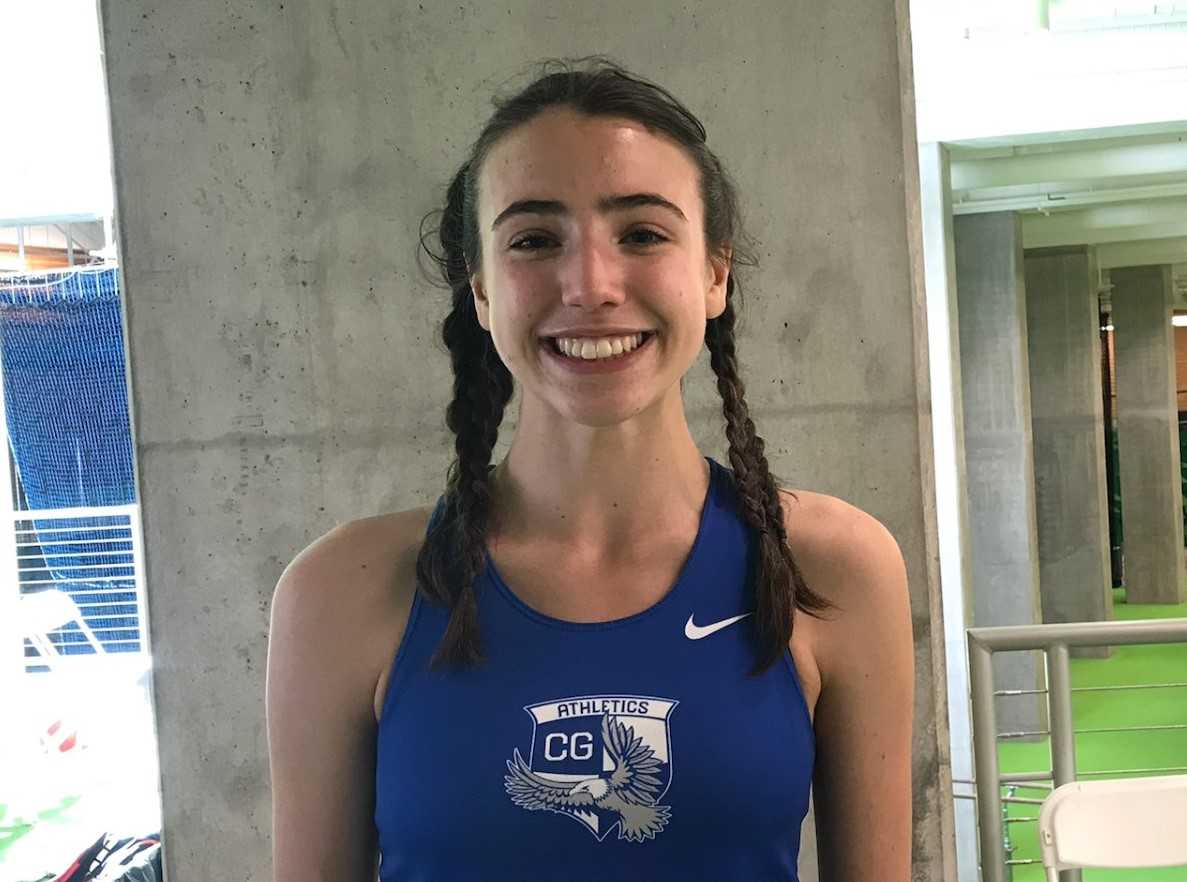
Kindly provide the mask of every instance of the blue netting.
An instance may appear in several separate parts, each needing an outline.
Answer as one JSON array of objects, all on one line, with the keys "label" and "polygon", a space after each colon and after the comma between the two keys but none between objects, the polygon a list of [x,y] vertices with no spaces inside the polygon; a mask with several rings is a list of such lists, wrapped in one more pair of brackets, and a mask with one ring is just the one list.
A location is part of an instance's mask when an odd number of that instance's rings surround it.
[{"label": "blue netting", "polygon": [[117,269],[81,271],[66,275],[6,277],[0,288],[0,350],[3,354],[4,392],[11,445],[30,508],[36,509],[130,504],[134,501],[133,462]]},{"label": "blue netting", "polygon": [[[42,275],[5,276],[0,287],[0,352],[3,362],[5,408],[11,449],[28,510],[124,505],[135,502],[132,450],[118,273],[114,268]],[[137,608],[129,521],[126,515],[18,522],[19,557],[18,566],[22,595],[53,588],[69,593],[79,605],[85,620],[108,651],[138,651],[140,612]],[[63,652],[91,652],[82,632],[74,625],[54,633],[53,640]],[[36,654],[29,644],[25,655]]]}]

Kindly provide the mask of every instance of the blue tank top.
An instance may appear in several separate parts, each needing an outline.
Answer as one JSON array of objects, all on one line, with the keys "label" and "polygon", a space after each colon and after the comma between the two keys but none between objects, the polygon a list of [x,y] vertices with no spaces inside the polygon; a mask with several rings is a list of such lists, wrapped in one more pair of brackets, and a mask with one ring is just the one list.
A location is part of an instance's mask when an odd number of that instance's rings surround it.
[{"label": "blue tank top", "polygon": [[754,534],[739,517],[732,473],[710,458],[710,484],[695,542],[674,587],[650,609],[620,620],[577,624],[541,615],[519,600],[489,561],[476,586],[485,663],[464,671],[430,671],[429,662],[445,629],[447,611],[417,594],[394,664],[378,730],[375,819],[379,837],[382,882],[599,882],[721,880],[796,880],[801,824],[807,811],[814,759],[814,732],[791,654],[759,677],[747,676],[756,658],[752,631]]}]

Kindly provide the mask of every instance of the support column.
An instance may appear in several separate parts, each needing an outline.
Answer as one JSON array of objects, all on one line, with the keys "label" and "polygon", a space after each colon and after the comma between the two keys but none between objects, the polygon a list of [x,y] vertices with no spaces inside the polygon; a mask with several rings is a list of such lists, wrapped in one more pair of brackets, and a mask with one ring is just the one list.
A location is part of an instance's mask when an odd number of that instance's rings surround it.
[{"label": "support column", "polygon": [[920,145],[919,158],[926,311],[938,552],[942,603],[953,791],[957,878],[947,882],[980,882],[976,805],[972,799],[974,771],[967,634],[972,612],[965,594],[971,584],[967,488],[961,378],[954,230],[948,150],[944,145],[935,142]]},{"label": "support column", "polygon": [[1182,497],[1173,325],[1173,283],[1170,265],[1119,268],[1111,270],[1115,357],[1116,363],[1118,438],[1122,507],[1124,568],[1127,603],[1183,604],[1185,578]]},{"label": "support column", "polygon": [[[959,216],[954,219],[961,380],[968,503],[969,543],[973,627],[1040,623],[1039,556],[1036,527],[1031,412],[1021,225],[1017,213],[1006,212]],[[1042,687],[1043,671],[1037,652],[995,653],[994,666],[996,688],[1033,690]],[[1042,696],[1030,695],[1001,699],[997,714],[999,731],[1035,731],[1044,728]]]},{"label": "support column", "polygon": [[[1097,276],[1093,256],[1086,247],[1035,249],[1026,253],[1025,273],[1036,498],[1043,622],[1101,621],[1113,618],[1108,534]],[[1109,647],[1072,649],[1075,656],[1107,657]]]}]

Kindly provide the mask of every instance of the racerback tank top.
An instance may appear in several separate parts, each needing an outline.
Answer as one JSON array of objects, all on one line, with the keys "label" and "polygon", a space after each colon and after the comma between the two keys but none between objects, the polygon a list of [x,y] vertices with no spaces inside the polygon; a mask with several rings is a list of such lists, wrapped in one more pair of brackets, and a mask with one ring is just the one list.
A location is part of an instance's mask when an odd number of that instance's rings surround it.
[{"label": "racerback tank top", "polygon": [[476,585],[484,663],[461,672],[428,669],[447,622],[447,611],[417,594],[393,665],[377,736],[375,821],[379,837],[382,882],[605,882],[701,880],[796,881],[801,824],[808,808],[815,748],[812,724],[791,654],[758,677],[747,676],[756,658],[751,623],[755,545],[753,532],[739,517],[732,473],[710,458],[710,483],[695,541],[676,583],[662,599],[643,612],[611,622],[571,623],[540,614],[520,601],[489,560]]}]

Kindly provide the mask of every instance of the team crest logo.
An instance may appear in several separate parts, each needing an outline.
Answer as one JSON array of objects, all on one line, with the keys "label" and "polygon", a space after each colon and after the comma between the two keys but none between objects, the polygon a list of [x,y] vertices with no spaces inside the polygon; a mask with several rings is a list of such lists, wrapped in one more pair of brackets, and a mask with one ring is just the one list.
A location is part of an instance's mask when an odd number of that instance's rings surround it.
[{"label": "team crest logo", "polygon": [[659,804],[671,782],[671,753],[668,720],[678,701],[639,696],[582,696],[524,707],[533,720],[532,745],[527,763],[516,747],[512,760],[508,760],[504,786],[512,801],[522,808],[560,813],[584,825],[600,842],[617,826],[619,838],[638,843],[656,837],[668,823],[671,807]]}]

